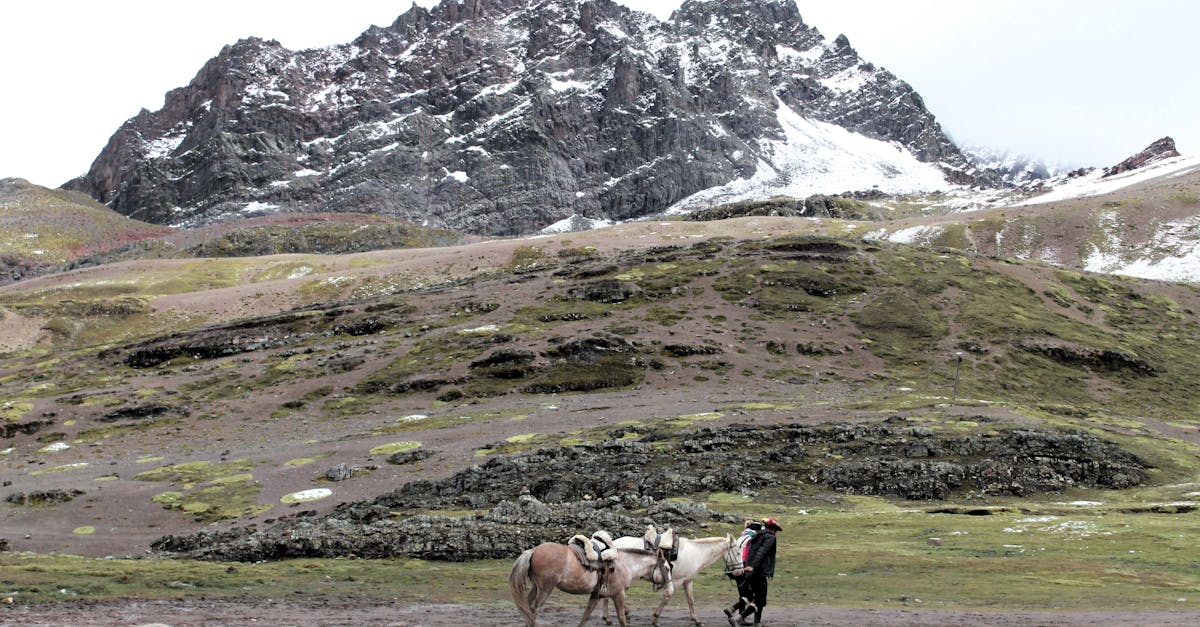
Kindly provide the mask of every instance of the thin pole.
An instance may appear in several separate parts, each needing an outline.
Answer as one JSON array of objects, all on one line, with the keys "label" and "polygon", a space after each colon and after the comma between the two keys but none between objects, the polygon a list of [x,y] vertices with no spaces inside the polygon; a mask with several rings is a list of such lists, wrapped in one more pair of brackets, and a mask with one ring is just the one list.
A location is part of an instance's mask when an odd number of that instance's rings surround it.
[{"label": "thin pole", "polygon": [[958,396],[958,391],[959,377],[962,360],[963,358],[961,352],[956,354],[956,359],[957,357],[954,379],[953,394],[953,399],[956,400]]}]

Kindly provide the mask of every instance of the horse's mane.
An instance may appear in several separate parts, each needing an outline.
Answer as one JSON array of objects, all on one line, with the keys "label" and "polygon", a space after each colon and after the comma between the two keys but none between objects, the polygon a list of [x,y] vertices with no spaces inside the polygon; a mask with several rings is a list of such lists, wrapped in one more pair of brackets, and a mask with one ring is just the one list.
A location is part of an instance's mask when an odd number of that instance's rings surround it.
[{"label": "horse's mane", "polygon": [[655,555],[655,551],[638,548],[632,548],[614,547],[618,552],[649,556],[650,555]]},{"label": "horse's mane", "polygon": [[701,538],[687,539],[689,542],[705,544],[706,543],[715,543],[719,542],[724,543],[728,542],[728,538],[724,536],[717,536],[715,537],[707,537]]}]

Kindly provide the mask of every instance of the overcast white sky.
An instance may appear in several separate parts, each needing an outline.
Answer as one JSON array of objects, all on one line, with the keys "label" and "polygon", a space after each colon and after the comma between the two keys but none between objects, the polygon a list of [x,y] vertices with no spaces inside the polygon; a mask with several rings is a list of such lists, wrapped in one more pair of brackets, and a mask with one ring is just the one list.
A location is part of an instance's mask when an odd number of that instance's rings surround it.
[{"label": "overcast white sky", "polygon": [[[958,141],[1011,149],[1074,165],[1110,165],[1166,134],[1174,136],[1185,155],[1200,152],[1200,35],[1200,3],[1193,0],[997,0],[798,0],[802,16],[830,39],[844,32],[866,60],[889,69],[915,87],[950,134]],[[276,39],[292,50],[348,42],[372,24],[387,25],[409,8],[409,1],[349,0],[214,0],[185,4],[148,0],[43,0],[4,4],[0,18],[0,178],[17,176],[52,187],[84,172],[118,126],[142,108],[160,109],[166,91],[185,84],[224,45],[250,35]],[[667,18],[679,1],[625,0],[626,5]]]}]

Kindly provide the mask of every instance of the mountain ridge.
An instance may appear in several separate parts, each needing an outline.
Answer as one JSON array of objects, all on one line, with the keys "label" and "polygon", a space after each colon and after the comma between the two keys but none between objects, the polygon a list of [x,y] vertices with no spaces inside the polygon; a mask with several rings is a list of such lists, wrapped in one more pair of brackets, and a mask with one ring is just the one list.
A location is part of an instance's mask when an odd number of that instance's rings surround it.
[{"label": "mountain ridge", "polygon": [[[685,2],[666,23],[606,0],[552,0],[536,7],[514,0],[449,1],[428,10],[414,6],[387,28],[371,27],[350,44],[293,52],[272,41],[250,38],[224,48],[187,86],[169,92],[162,110],[141,112],[118,129],[87,174],[65,185],[92,195],[122,213],[153,222],[189,227],[242,215],[316,210],[374,212],[487,235],[532,232],[576,214],[595,219],[624,219],[655,213],[699,191],[772,169],[772,143],[786,139],[781,110],[895,145],[948,178],[962,182],[979,175],[944,133],[911,86],[861,58],[843,35],[831,42],[803,22],[793,1],[743,0],[733,3]],[[892,166],[884,161],[878,179],[886,181]]]}]

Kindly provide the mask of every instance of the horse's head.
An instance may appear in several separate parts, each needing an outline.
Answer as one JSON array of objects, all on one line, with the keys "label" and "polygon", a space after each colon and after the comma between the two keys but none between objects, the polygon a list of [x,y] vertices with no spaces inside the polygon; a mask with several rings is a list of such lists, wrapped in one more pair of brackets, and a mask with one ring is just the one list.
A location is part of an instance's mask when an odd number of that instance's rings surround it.
[{"label": "horse's head", "polygon": [[737,549],[736,541],[731,534],[727,533],[725,538],[723,556],[726,574],[741,570],[743,566],[741,551]]},{"label": "horse's head", "polygon": [[672,584],[672,575],[673,565],[669,559],[667,552],[669,547],[662,545],[654,550],[656,565],[651,577],[653,583],[656,590]]}]

